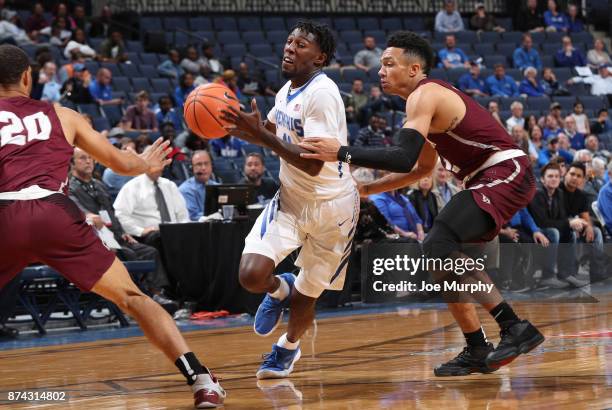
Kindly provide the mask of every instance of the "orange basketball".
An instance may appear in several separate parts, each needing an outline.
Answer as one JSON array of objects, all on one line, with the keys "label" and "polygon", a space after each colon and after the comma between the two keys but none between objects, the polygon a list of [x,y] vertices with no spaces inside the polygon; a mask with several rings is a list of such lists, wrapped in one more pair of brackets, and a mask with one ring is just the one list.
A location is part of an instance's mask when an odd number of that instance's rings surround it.
[{"label": "orange basketball", "polygon": [[221,119],[221,114],[220,109],[231,106],[240,111],[238,99],[230,89],[220,84],[212,83],[199,86],[190,93],[186,99],[184,106],[184,118],[189,128],[200,137],[206,139],[214,139],[224,137],[228,132],[222,127],[228,123]]}]

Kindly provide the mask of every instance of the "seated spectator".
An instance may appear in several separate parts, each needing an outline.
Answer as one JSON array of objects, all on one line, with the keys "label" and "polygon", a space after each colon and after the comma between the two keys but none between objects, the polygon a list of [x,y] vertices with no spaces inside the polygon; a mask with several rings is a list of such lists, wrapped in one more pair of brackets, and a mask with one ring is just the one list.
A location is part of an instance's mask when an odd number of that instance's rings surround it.
[{"label": "seated spectator", "polygon": [[570,94],[568,90],[561,86],[558,82],[554,73],[551,68],[544,68],[542,75],[542,86],[546,95],[551,96],[562,96]]},{"label": "seated spectator", "polygon": [[202,56],[200,59],[201,63],[204,68],[206,78],[210,79],[217,76],[222,74],[224,71],[224,66],[215,55],[214,50],[214,46],[212,43],[208,43],[204,42],[201,47],[202,52]]},{"label": "seated spectator", "polygon": [[[82,56],[79,51],[75,49],[71,51],[70,56],[70,60],[67,64],[63,65],[59,71],[59,81],[63,84],[70,78],[74,76],[74,67],[77,63],[82,65],[86,61]],[[85,77],[88,83],[91,81],[91,73],[88,71],[84,71]]]},{"label": "seated spectator", "polygon": [[[177,309],[178,304],[163,295],[164,288],[170,285],[166,272],[159,256],[159,252],[153,247],[139,243],[129,234],[125,232],[115,214],[112,204],[112,199],[103,183],[93,177],[94,161],[90,155],[78,148],[75,148],[72,161],[72,170],[69,183],[69,196],[85,214],[87,221],[95,228],[104,244],[115,251],[119,259],[125,261],[148,260],[156,260],[156,270],[145,276],[148,291],[156,302],[165,307]],[[108,240],[107,233],[112,240]]]},{"label": "seated spectator", "polygon": [[537,70],[533,67],[529,67],[524,70],[524,78],[519,86],[519,92],[521,95],[525,95],[529,97],[537,97],[545,95],[545,90],[542,82],[537,79]]},{"label": "seated spectator", "polygon": [[601,189],[598,196],[597,203],[598,209],[605,223],[605,228],[607,231],[608,235],[612,235],[612,161],[607,166],[608,181]]},{"label": "seated spectator", "polygon": [[590,134],[590,127],[589,120],[588,116],[584,113],[584,109],[583,104],[579,101],[574,103],[572,116],[576,122],[576,127],[577,131],[585,135]]},{"label": "seated spectator", "polygon": [[159,98],[158,107],[155,111],[156,119],[158,124],[169,122],[173,124],[177,132],[183,131],[183,126],[181,118],[173,106],[173,100],[169,95],[165,95]]},{"label": "seated spectator", "polygon": [[[106,168],[103,173],[102,180],[112,193],[116,195],[123,186],[123,185],[133,178],[132,176],[119,175],[110,168]],[[123,150],[131,149],[137,152],[135,142],[130,138],[125,136],[124,131],[121,127],[116,127],[111,129],[108,135],[108,139],[119,139],[120,147]]]},{"label": "seated spectator", "polygon": [[440,62],[438,63],[438,67],[449,69],[461,67],[470,67],[469,59],[465,53],[460,48],[456,48],[456,40],[454,35],[450,34],[451,35],[446,35],[446,47],[438,51],[438,55]]},{"label": "seated spectator", "polygon": [[149,109],[150,99],[149,94],[145,91],[140,91],[137,95],[135,104],[127,108],[126,112],[121,121],[121,126],[125,131],[153,132],[158,130],[158,124],[156,116],[150,108]]},{"label": "seated spectator", "polygon": [[160,76],[169,78],[174,79],[178,79],[185,72],[181,64],[180,56],[179,52],[175,49],[170,49],[168,52],[168,59],[164,61],[158,65],[157,70]]},{"label": "seated spectator", "polygon": [[601,96],[608,96],[612,95],[612,80],[611,67],[607,64],[602,64],[598,69],[598,74],[587,77],[574,77],[567,82],[571,84],[578,83],[583,83],[592,85],[590,91],[592,95]]},{"label": "seated spectator", "polygon": [[25,29],[30,36],[36,37],[40,31],[49,26],[49,23],[45,17],[44,13],[45,13],[42,3],[38,2],[34,4],[32,10],[32,14],[28,18],[25,23]]},{"label": "seated spectator", "polygon": [[91,95],[99,105],[113,105],[122,104],[123,100],[122,98],[113,98],[111,85],[112,79],[112,72],[106,68],[100,68],[96,74],[96,78],[92,80],[89,86],[89,90]]},{"label": "seated spectator", "polygon": [[242,147],[246,144],[241,140],[231,135],[227,135],[222,138],[214,139],[210,141],[210,145],[212,152],[214,152],[216,156],[232,158],[241,157],[243,156]]},{"label": "seated spectator", "polygon": [[238,85],[238,79],[234,70],[228,69],[223,72],[222,76],[219,76],[212,82],[224,85],[228,88],[235,94],[239,101],[244,101],[242,94]]},{"label": "seated spectator", "polygon": [[560,103],[556,101],[553,101],[550,105],[549,111],[549,115],[550,115],[555,118],[556,121],[559,127],[563,128],[564,124],[565,118],[562,113],[562,108]]},{"label": "seated spectator", "polygon": [[489,92],[492,96],[513,97],[519,97],[518,87],[513,78],[505,74],[505,69],[503,64],[496,64],[494,74],[487,78],[486,82]]},{"label": "seated spectator", "polygon": [[519,101],[514,101],[510,107],[512,115],[506,121],[506,128],[510,133],[514,126],[518,125],[520,128],[524,129],[526,124],[525,123],[525,118],[523,117],[524,109],[523,104]]},{"label": "seated spectator", "polygon": [[558,11],[558,6],[556,0],[548,0],[548,10],[544,12],[544,20],[547,32],[548,31],[567,32],[569,29],[569,24],[567,16],[563,13]]},{"label": "seated spectator", "polygon": [[62,86],[59,82],[57,74],[57,67],[55,63],[51,62],[47,62],[43,67],[39,76],[39,83],[44,84],[42,92],[41,100],[44,101],[55,102],[59,102],[61,98],[60,89],[61,91]]},{"label": "seated spectator", "polygon": [[136,177],[125,184],[119,192],[114,204],[115,213],[124,231],[142,243],[153,246],[161,252],[162,245],[158,226],[162,223],[189,222],[189,216],[184,199],[177,187],[172,181],[161,177],[162,171],[144,173]]},{"label": "seated spectator", "polygon": [[68,8],[66,3],[61,2],[56,4],[55,8],[55,13],[54,22],[59,18],[64,18],[66,21],[66,28],[71,31],[75,30],[77,28],[76,23],[73,19],[68,12]]},{"label": "seated spectator", "polygon": [[22,29],[12,22],[3,20],[0,19],[0,44],[6,43],[15,45],[19,46],[32,45],[37,41],[37,37],[31,37]]},{"label": "seated spectator", "polygon": [[562,131],[557,134],[558,142],[558,147],[560,151],[564,151],[568,152],[572,155],[572,159],[575,152],[576,151],[572,149],[570,141],[568,136]]},{"label": "seated spectator", "polygon": [[544,25],[544,20],[542,15],[538,9],[538,4],[537,0],[527,0],[525,9],[520,13],[520,16],[517,20],[517,30],[525,32],[541,32],[545,30]]},{"label": "seated spectator", "polygon": [[[584,189],[585,193],[589,196],[589,203],[591,203],[597,199],[597,195],[606,183],[606,160],[601,157],[593,157],[591,163],[591,167],[592,175],[588,176]],[[589,153],[592,157],[593,154],[589,149]]]},{"label": "seated spectator", "polygon": [[489,96],[486,92],[486,85],[484,80],[480,76],[481,70],[479,64],[475,62],[470,62],[470,72],[464,74],[459,78],[458,83],[460,89],[465,93],[472,96]]},{"label": "seated spectator", "polygon": [[511,128],[510,133],[513,141],[519,148],[525,152],[525,154],[529,155],[531,160],[533,161],[537,160],[537,157],[533,158],[530,154],[529,145],[528,139],[524,128],[520,125],[516,125]]},{"label": "seated spectator", "polygon": [[252,200],[252,203],[258,203],[264,205],[272,199],[279,189],[279,186],[275,180],[263,176],[266,170],[263,157],[260,153],[252,152],[246,155],[243,172],[245,176],[238,183],[249,184],[256,186],[255,196]]},{"label": "seated spectator", "polygon": [[398,191],[394,190],[392,191],[369,196],[369,198],[393,228],[395,233],[404,238],[408,238],[414,241],[423,241],[425,237],[423,227],[423,223],[409,199]]},{"label": "seated spectator", "polygon": [[598,115],[596,120],[591,124],[591,130],[594,134],[598,135],[612,131],[612,123],[608,117],[608,113],[607,109],[603,108],[598,111]]},{"label": "seated spectator", "polygon": [[612,61],[609,54],[605,49],[605,45],[602,39],[594,39],[594,44],[593,48],[587,52],[587,61],[589,66],[593,69],[598,69],[601,65],[605,65],[612,64]]},{"label": "seated spectator", "polygon": [[[529,140],[528,138],[529,145],[529,149],[530,155],[535,155],[539,159],[539,153],[542,148],[543,140],[542,142],[543,137],[542,130],[538,125],[534,125],[529,133]],[[535,162],[537,164],[537,158]]]},{"label": "seated spectator", "polygon": [[245,96],[270,95],[274,95],[271,88],[265,86],[261,78],[257,73],[252,73],[249,69],[247,62],[240,62],[239,69],[237,76],[237,86],[241,93]]},{"label": "seated spectator", "polygon": [[610,158],[610,153],[605,150],[600,150],[598,137],[594,134],[589,134],[585,140],[585,147],[591,154],[595,158],[602,158],[607,163]]},{"label": "seated spectator", "polygon": [[539,54],[537,50],[533,48],[533,41],[531,35],[528,33],[524,33],[522,41],[522,46],[516,49],[513,54],[513,63],[514,67],[519,69],[523,71],[524,70],[529,67],[534,67],[538,70],[542,69],[542,65],[541,60]]},{"label": "seated spectator", "polygon": [[19,21],[17,13],[15,10],[9,8],[6,4],[6,0],[0,0],[0,20],[4,20],[8,21],[12,20],[15,22],[14,24],[18,21]]},{"label": "seated spectator", "polygon": [[210,178],[213,172],[212,159],[208,151],[195,151],[192,156],[191,160],[193,175],[183,182],[179,187],[179,191],[183,195],[189,214],[190,221],[199,221],[204,215],[204,211],[206,191],[205,185],[218,185],[218,183]]},{"label": "seated spectator", "polygon": [[348,123],[349,122],[360,122],[359,114],[361,110],[366,104],[368,100],[368,97],[364,91],[363,81],[360,79],[354,79],[353,82],[352,87],[349,98],[344,97],[345,101],[346,113]]},{"label": "seated spectator", "polygon": [[70,59],[73,51],[78,51],[82,57],[90,59],[94,59],[97,54],[95,50],[88,45],[84,30],[77,28],[72,34],[72,36],[70,40],[67,44],[64,50],[64,56],[68,59]]},{"label": "seated spectator", "polygon": [[576,121],[573,116],[570,115],[565,118],[565,126],[563,130],[564,134],[568,137],[570,142],[571,148],[575,150],[579,150],[584,149],[585,134],[581,133],[577,131]]},{"label": "seated spectator", "polygon": [[89,104],[95,101],[92,96],[89,89],[91,75],[85,75],[88,74],[86,67],[83,64],[79,63],[74,65],[73,69],[74,73],[73,77],[69,78],[62,86],[61,93],[66,99],[76,104]]},{"label": "seated spectator", "polygon": [[432,191],[433,187],[433,180],[432,176],[427,176],[418,181],[417,188],[412,190],[408,197],[412,203],[418,215],[423,223],[423,229],[425,233],[429,232],[438,213],[437,201],[435,196]]},{"label": "seated spectator", "polygon": [[370,95],[366,104],[362,107],[359,118],[361,118],[363,126],[363,121],[370,117],[373,113],[376,113],[390,110],[398,107],[395,107],[393,102],[387,95],[383,94],[379,86],[371,86],[370,91]]},{"label": "seated spectator", "polygon": [[572,33],[583,32],[584,30],[584,23],[581,11],[579,14],[578,6],[574,4],[568,4],[568,32]]},{"label": "seated spectator", "polygon": [[464,25],[463,21],[459,12],[455,10],[456,5],[454,0],[444,0],[444,9],[439,11],[436,15],[435,20],[435,31],[445,33],[453,33],[464,30]]},{"label": "seated spectator", "polygon": [[99,16],[95,17],[91,20],[91,26],[89,32],[90,37],[107,37],[109,33],[111,27],[112,19],[112,11],[109,5],[104,5],[101,10]]},{"label": "seated spectator", "polygon": [[113,29],[108,37],[105,41],[101,43],[99,56],[101,61],[106,62],[116,63],[120,63],[128,61],[126,49],[122,34],[118,29]]},{"label": "seated spectator", "polygon": [[559,140],[557,136],[551,136],[548,140],[546,149],[541,149],[539,153],[538,163],[538,167],[542,168],[543,167],[556,157],[561,156],[567,164],[573,161],[573,157],[571,153],[567,151],[559,149]]},{"label": "seated spectator", "polygon": [[66,21],[64,17],[59,17],[49,26],[44,28],[40,30],[40,34],[49,37],[49,44],[62,48],[66,46],[72,35],[71,31],[66,29]]},{"label": "seated spectator", "polygon": [[83,5],[77,4],[74,7],[72,17],[76,27],[74,27],[82,30],[86,30],[87,26],[89,26],[89,23],[85,13],[85,9]]},{"label": "seated spectator", "polygon": [[179,85],[176,87],[174,97],[175,97],[176,107],[178,110],[183,111],[184,102],[188,95],[195,89],[194,82],[194,76],[189,72],[185,72],[179,79]]},{"label": "seated spectator", "polygon": [[364,44],[364,49],[358,51],[354,57],[354,65],[358,68],[364,71],[368,71],[373,68],[380,68],[380,61],[382,54],[382,49],[376,46],[375,37],[367,36],[363,38]]},{"label": "seated spectator", "polygon": [[441,161],[438,161],[434,175],[434,187],[432,191],[436,199],[438,211],[439,213],[443,208],[460,189],[452,183],[452,177],[449,171],[444,166]]},{"label": "seated spectator", "polygon": [[586,59],[581,51],[573,47],[572,41],[569,36],[564,36],[562,40],[562,48],[556,53],[555,58],[555,62],[558,67],[567,67],[572,68],[578,66],[586,66]]},{"label": "seated spectator", "polygon": [[503,32],[506,30],[497,24],[495,18],[492,14],[487,14],[485,8],[484,3],[476,3],[476,10],[475,14],[471,17],[470,22],[470,29],[480,31],[490,31]]},{"label": "seated spectator", "polygon": [[377,114],[373,114],[370,118],[368,126],[359,130],[356,138],[353,144],[355,146],[363,146],[380,147],[393,145],[393,142],[391,133],[391,129],[387,127],[387,122],[386,118]]},{"label": "seated spectator", "polygon": [[501,119],[500,114],[499,105],[497,101],[489,101],[488,105],[487,107],[490,114],[498,121],[500,125],[504,125]]},{"label": "seated spectator", "polygon": [[189,158],[175,142],[176,136],[176,132],[172,123],[167,122],[160,124],[160,134],[163,139],[170,142],[169,148],[171,149],[170,153],[166,156],[173,161],[163,170],[162,177],[170,180],[179,186],[190,177],[189,166]]},{"label": "seated spectator", "polygon": [[181,60],[180,65],[184,72],[192,74],[195,78],[200,72],[202,63],[199,57],[197,49],[195,46],[189,46],[186,50],[185,57]]}]

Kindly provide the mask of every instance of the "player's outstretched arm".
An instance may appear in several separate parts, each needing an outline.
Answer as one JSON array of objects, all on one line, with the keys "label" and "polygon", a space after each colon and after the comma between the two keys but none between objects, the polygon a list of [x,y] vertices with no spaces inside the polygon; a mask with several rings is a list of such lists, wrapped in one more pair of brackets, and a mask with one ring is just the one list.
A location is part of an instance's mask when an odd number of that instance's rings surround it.
[{"label": "player's outstretched arm", "polygon": [[236,110],[228,105],[228,109],[221,110],[222,119],[232,124],[225,127],[229,133],[247,141],[270,149],[274,151],[282,158],[291,164],[312,176],[318,175],[324,165],[322,160],[304,158],[300,154],[308,152],[297,145],[286,142],[279,138],[264,126],[256,104],[255,98],[251,101],[252,113],[247,113]]},{"label": "player's outstretched arm", "polygon": [[138,155],[133,150],[120,150],[115,147],[105,138],[91,127],[89,123],[78,113],[68,108],[55,106],[65,134],[68,141],[87,152],[97,161],[121,175],[139,175],[146,172],[161,169],[172,161],[166,158],[170,151],[168,141],[164,142],[160,138],[143,154]]}]

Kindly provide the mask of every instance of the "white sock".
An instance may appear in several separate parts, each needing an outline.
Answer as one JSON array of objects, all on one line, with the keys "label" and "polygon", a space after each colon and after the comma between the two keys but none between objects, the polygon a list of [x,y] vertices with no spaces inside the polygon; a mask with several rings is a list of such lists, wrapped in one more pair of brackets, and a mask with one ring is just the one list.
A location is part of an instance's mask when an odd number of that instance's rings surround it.
[{"label": "white sock", "polygon": [[295,342],[292,342],[288,341],[286,332],[279,339],[277,343],[278,346],[289,350],[296,350],[299,346],[299,340]]},{"label": "white sock", "polygon": [[283,300],[288,296],[289,296],[290,289],[288,284],[282,277],[278,277],[279,281],[280,279],[280,284],[277,290],[273,292],[268,294],[272,297],[279,300]]}]

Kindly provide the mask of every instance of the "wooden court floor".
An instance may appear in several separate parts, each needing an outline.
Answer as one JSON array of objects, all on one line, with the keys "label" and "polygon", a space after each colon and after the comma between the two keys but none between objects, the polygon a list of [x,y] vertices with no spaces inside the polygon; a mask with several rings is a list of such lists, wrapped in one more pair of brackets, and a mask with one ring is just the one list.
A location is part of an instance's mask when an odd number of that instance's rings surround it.
[{"label": "wooden court floor", "polygon": [[[435,378],[431,366],[453,357],[463,346],[461,334],[446,310],[397,309],[389,313],[334,317],[318,321],[316,335],[312,329],[302,342],[303,356],[290,380],[257,382],[254,376],[262,352],[267,352],[282,330],[265,339],[254,335],[251,327],[246,327],[188,332],[185,337],[199,357],[218,374],[228,394],[225,409],[570,409],[612,409],[612,294],[604,300],[591,304],[524,303],[514,305],[520,314],[536,323],[547,337],[547,341],[533,352],[516,360],[513,364],[492,374],[455,378]],[[142,337],[48,347],[0,351],[0,408],[117,409],[192,409],[191,393],[172,365]],[[7,402],[8,391],[64,391],[69,400],[62,402]],[[494,324],[487,316],[485,328],[490,339],[497,344],[498,338]]]}]

